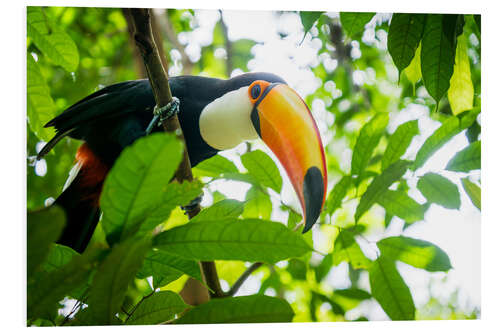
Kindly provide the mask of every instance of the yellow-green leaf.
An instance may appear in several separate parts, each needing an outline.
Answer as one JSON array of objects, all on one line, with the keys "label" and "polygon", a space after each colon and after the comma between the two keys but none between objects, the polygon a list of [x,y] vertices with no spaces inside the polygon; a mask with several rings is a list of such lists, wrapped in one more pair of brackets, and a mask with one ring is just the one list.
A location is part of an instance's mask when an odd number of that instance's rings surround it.
[{"label": "yellow-green leaf", "polygon": [[462,178],[461,181],[464,189],[468,195],[474,205],[480,210],[481,210],[481,188],[466,178]]},{"label": "yellow-green leaf", "polygon": [[474,93],[474,89],[471,76],[470,65],[467,50],[467,37],[463,34],[457,38],[457,46],[455,60],[454,71],[450,81],[450,87],[448,91],[448,98],[453,114],[456,115],[473,107]]},{"label": "yellow-green leaf", "polygon": [[403,71],[408,79],[413,85],[413,94],[415,94],[415,86],[418,81],[422,78],[421,67],[421,42],[415,52],[415,55],[410,63],[407,68]]}]

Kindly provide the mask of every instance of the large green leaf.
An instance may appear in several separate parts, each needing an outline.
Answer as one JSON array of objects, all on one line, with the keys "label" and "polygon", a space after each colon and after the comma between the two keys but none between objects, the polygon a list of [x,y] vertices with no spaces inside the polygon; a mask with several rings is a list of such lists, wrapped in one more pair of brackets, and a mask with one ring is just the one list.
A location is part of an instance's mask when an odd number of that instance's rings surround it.
[{"label": "large green leaf", "polygon": [[427,173],[418,180],[417,187],[419,190],[426,198],[429,202],[438,204],[446,208],[453,209],[459,209],[461,204],[459,191],[457,186],[445,177],[435,173]]},{"label": "large green leaf", "polygon": [[384,238],[376,243],[382,256],[394,260],[399,260],[415,267],[424,269],[431,272],[440,271],[447,271],[452,268],[448,255],[439,247],[429,242],[402,236]]},{"label": "large green leaf", "polygon": [[193,170],[195,175],[199,176],[218,177],[224,174],[229,173],[238,173],[238,169],[234,163],[228,159],[218,154],[198,164]]},{"label": "large green leaf", "polygon": [[198,324],[221,323],[257,323],[280,322],[290,322],[294,315],[292,308],[285,300],[278,298],[262,295],[245,296],[213,299],[192,309],[174,323],[183,324]]},{"label": "large green leaf", "polygon": [[444,121],[440,127],[430,136],[426,140],[417,153],[414,164],[412,167],[413,170],[420,168],[429,158],[447,142],[456,135],[473,124],[481,109],[473,109],[460,115],[462,117],[451,117]]},{"label": "large green leaf", "polygon": [[371,293],[389,317],[393,320],[415,320],[415,306],[410,291],[408,287],[397,270],[394,261],[384,257],[380,256],[377,260],[373,262],[369,270],[369,277]]},{"label": "large green leaf", "polygon": [[264,186],[269,187],[278,193],[280,193],[282,188],[282,179],[279,170],[274,162],[268,155],[263,152],[259,150],[254,150],[256,151],[251,151],[241,156],[241,161],[250,174],[258,180],[258,182]]},{"label": "large green leaf", "polygon": [[468,195],[471,200],[472,203],[480,210],[481,210],[481,188],[466,178],[462,178],[461,180],[463,187],[465,191]]},{"label": "large green leaf", "polygon": [[365,12],[367,13],[357,12],[340,12],[340,21],[343,29],[346,36],[352,39],[356,39],[363,33],[365,25],[372,19],[375,13],[371,13]]},{"label": "large green leaf", "polygon": [[413,120],[402,124],[397,128],[395,132],[391,135],[381,162],[382,166],[382,170],[386,169],[390,165],[400,159],[403,154],[405,153],[411,142],[414,136],[419,133],[418,122],[417,120]]},{"label": "large green leaf", "polygon": [[28,121],[30,128],[37,137],[45,141],[49,141],[54,136],[55,132],[53,128],[44,128],[44,125],[49,121],[56,116],[57,108],[50,94],[50,90],[37,64],[29,53],[27,56],[27,111]]},{"label": "large green leaf", "polygon": [[214,260],[235,260],[258,261],[272,263],[289,258],[303,255],[311,250],[309,246],[301,236],[288,229],[284,225],[273,222],[254,219],[240,220],[232,219],[209,221],[202,223],[189,223],[163,232],[157,235],[154,240],[154,246],[159,249],[187,259],[207,261]]},{"label": "large green leaf", "polygon": [[181,276],[178,274],[186,274],[202,282],[203,280],[198,262],[191,260],[187,260],[177,256],[175,256],[163,251],[152,250],[147,253],[142,266],[137,275],[140,278],[144,278],[150,276],[156,277],[175,276]]},{"label": "large green leaf", "polygon": [[472,143],[462,150],[455,154],[455,156],[447,163],[446,170],[462,172],[467,172],[473,170],[481,169],[481,140]]},{"label": "large green leaf", "polygon": [[245,199],[245,204],[244,208],[243,217],[248,218],[255,218],[270,219],[272,208],[272,203],[270,197],[260,189],[256,186],[252,186],[247,192]]},{"label": "large green leaf", "polygon": [[456,41],[456,27],[458,15],[438,14],[428,14],[422,39],[421,62],[422,73],[424,84],[429,94],[433,97],[437,105],[450,86],[450,80],[452,76],[455,57]]},{"label": "large green leaf", "polygon": [[162,199],[168,189],[168,185],[182,157],[182,144],[172,135],[164,133],[157,133],[137,140],[134,144],[124,149],[105,180],[100,201],[101,208],[103,212],[102,225],[107,235],[108,241],[112,243],[133,235],[137,232],[148,215],[162,204]]},{"label": "large green leaf", "polygon": [[398,160],[400,161],[395,162],[388,167],[379,175],[374,178],[361,198],[355,213],[355,220],[358,221],[362,216],[378,199],[382,194],[384,194],[393,183],[398,180],[404,175],[408,168],[411,164],[411,162],[403,160]]},{"label": "large green leaf", "polygon": [[358,179],[365,170],[370,160],[374,150],[378,144],[381,137],[385,131],[389,120],[389,117],[387,113],[377,113],[370,121],[363,126],[357,139],[353,152],[351,167],[351,175],[358,175]]},{"label": "large green leaf", "polygon": [[448,98],[452,112],[456,115],[464,111],[469,110],[473,107],[474,95],[474,88],[471,75],[469,59],[467,52],[467,37],[463,34],[457,38],[457,47],[454,68],[453,74],[450,81],[450,87],[448,91]]},{"label": "large green leaf", "polygon": [[50,250],[46,259],[42,265],[43,270],[47,271],[47,272],[55,270],[60,268],[69,263],[75,256],[81,255],[75,251],[71,248],[63,245],[57,244],[53,244]]},{"label": "large green leaf", "polygon": [[303,26],[304,30],[304,38],[308,31],[312,28],[323,12],[319,11],[299,11],[301,22]]},{"label": "large green leaf", "polygon": [[329,214],[333,214],[337,208],[341,208],[342,201],[346,195],[348,190],[352,183],[352,178],[349,176],[344,176],[335,186],[330,193],[327,200],[326,204],[327,210]]},{"label": "large green leaf", "polygon": [[425,15],[421,14],[402,14],[394,13],[392,17],[390,24],[388,38],[387,42],[388,50],[400,74],[411,62],[415,55],[415,52],[421,40],[425,22]]},{"label": "large green leaf", "polygon": [[362,268],[366,269],[370,267],[370,260],[365,256],[360,247],[356,241],[352,233],[347,230],[342,230],[338,235],[336,239],[334,244],[333,257],[333,265],[337,265],[344,261],[346,261],[352,265],[356,269]]},{"label": "large green leaf", "polygon": [[160,291],[145,299],[136,309],[126,322],[126,324],[133,325],[143,325],[160,324],[173,319],[176,314],[180,314],[191,306],[185,304],[181,297],[177,294],[171,291]]},{"label": "large green leaf", "polygon": [[65,224],[65,213],[60,207],[55,205],[38,211],[28,212],[27,215],[27,273],[28,279],[32,276],[49,254],[52,243],[56,241],[61,233]]},{"label": "large green leaf", "polygon": [[91,265],[94,259],[93,254],[85,253],[81,256],[74,256],[70,262],[63,266],[50,272],[44,271],[38,272],[32,280],[28,281],[27,288],[27,319],[36,318],[53,319],[57,313],[57,310],[60,306],[59,301],[76,289],[82,286],[88,280],[92,266]]},{"label": "large green leaf", "polygon": [[425,207],[417,202],[409,196],[406,192],[399,190],[388,190],[380,195],[377,200],[377,203],[381,205],[390,215],[397,216],[404,220],[407,223],[412,223],[418,221],[424,220]]},{"label": "large green leaf", "polygon": [[90,287],[88,301],[89,315],[92,319],[94,325],[100,325],[111,324],[122,304],[126,294],[129,283],[133,280],[137,272],[141,266],[145,256],[151,245],[150,239],[137,239],[131,238],[113,247],[111,252],[100,265],[94,277]]},{"label": "large green leaf", "polygon": [[63,30],[61,26],[50,20],[46,15],[41,7],[35,7],[29,6],[27,9],[27,34],[33,41],[39,50],[53,62],[54,64],[59,65],[69,72],[73,72],[77,69],[79,61],[79,53],[76,45],[69,35]]},{"label": "large green leaf", "polygon": [[236,200],[230,199],[225,199],[216,203],[209,207],[204,208],[200,213],[190,220],[191,223],[197,221],[214,220],[233,217],[238,217],[243,213],[245,202],[241,202]]}]

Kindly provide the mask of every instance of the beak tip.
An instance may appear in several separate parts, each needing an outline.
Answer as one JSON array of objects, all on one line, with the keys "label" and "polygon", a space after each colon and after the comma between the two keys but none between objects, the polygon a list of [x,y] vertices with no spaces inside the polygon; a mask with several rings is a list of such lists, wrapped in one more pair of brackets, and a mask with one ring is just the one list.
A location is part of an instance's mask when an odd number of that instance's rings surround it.
[{"label": "beak tip", "polygon": [[310,230],[315,223],[319,216],[321,212],[323,202],[324,192],[324,181],[320,170],[316,167],[310,167],[307,172],[304,179],[304,184],[303,191],[305,202],[305,226],[302,232],[303,234]]}]

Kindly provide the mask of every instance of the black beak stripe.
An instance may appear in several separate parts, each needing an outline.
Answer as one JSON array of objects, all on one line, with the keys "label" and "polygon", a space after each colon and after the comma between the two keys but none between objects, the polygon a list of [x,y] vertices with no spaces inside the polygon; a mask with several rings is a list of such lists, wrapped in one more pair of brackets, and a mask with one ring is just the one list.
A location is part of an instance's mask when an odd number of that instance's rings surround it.
[{"label": "black beak stripe", "polygon": [[272,83],[266,88],[259,98],[255,103],[251,113],[251,119],[255,129],[259,136],[259,137],[263,137],[261,136],[260,123],[260,119],[259,117],[257,108],[258,106],[264,98],[270,91],[270,90],[276,86],[281,83]]}]

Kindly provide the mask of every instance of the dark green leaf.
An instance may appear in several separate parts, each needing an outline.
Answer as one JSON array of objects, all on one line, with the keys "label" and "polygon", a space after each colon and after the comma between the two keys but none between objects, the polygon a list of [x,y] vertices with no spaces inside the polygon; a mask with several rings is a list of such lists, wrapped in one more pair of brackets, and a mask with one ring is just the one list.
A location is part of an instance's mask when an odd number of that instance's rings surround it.
[{"label": "dark green leaf", "polygon": [[399,260],[405,263],[413,266],[417,268],[421,268],[431,272],[440,271],[447,271],[452,268],[448,255],[439,247],[429,242],[401,236],[384,238],[376,243],[381,253],[381,255],[389,259],[395,260]]},{"label": "dark green leaf", "polygon": [[94,325],[103,325],[112,323],[124,300],[127,290],[129,284],[133,279],[140,268],[147,252],[150,249],[151,243],[149,239],[137,239],[131,238],[113,247],[111,252],[105,259],[99,267],[94,277],[90,288],[88,301],[89,315],[92,318]]},{"label": "dark green leaf", "polygon": [[371,292],[373,296],[381,306],[388,316],[393,320],[415,320],[415,306],[410,291],[408,287],[397,270],[394,261],[393,261],[382,256],[373,262],[369,270],[369,277]]},{"label": "dark green leaf", "polygon": [[213,260],[233,260],[260,261],[271,263],[293,257],[298,257],[310,251],[310,248],[301,236],[288,229],[282,224],[254,219],[241,220],[235,219],[226,219],[200,223],[190,223],[162,232],[155,237],[154,246],[161,250],[189,259],[206,261]]},{"label": "dark green leaf", "polygon": [[50,94],[50,89],[45,80],[37,64],[33,58],[29,53],[27,56],[27,112],[29,127],[38,138],[48,142],[55,134],[54,128],[44,128],[44,125],[50,120],[56,116],[57,108]]},{"label": "dark green leaf", "polygon": [[365,25],[372,19],[375,13],[348,12],[347,12],[340,12],[340,19],[342,27],[346,36],[352,39],[356,39],[363,33]]},{"label": "dark green leaf", "polygon": [[138,232],[145,219],[157,208],[162,205],[162,198],[167,192],[169,183],[182,157],[182,145],[173,134],[157,133],[137,140],[134,144],[124,149],[105,180],[100,201],[101,208],[103,212],[102,225],[106,233],[109,242],[113,243],[131,236]]},{"label": "dark green leaf", "polygon": [[229,173],[238,173],[238,169],[233,162],[222,156],[218,154],[198,164],[193,170],[198,176],[218,177],[224,174]]},{"label": "dark green leaf", "polygon": [[65,224],[65,212],[58,206],[53,205],[53,206],[37,211],[27,213],[27,275],[29,279],[32,276],[48,255],[51,249],[52,243],[56,241],[61,233]]},{"label": "dark green leaf", "polygon": [[323,12],[302,11],[299,11],[301,20],[304,30],[304,38],[308,31],[312,28]]},{"label": "dark green leaf", "polygon": [[394,215],[399,217],[407,223],[412,223],[418,221],[424,220],[425,207],[416,202],[415,200],[408,196],[406,192],[398,190],[394,191],[392,190],[388,190],[380,195],[377,200],[377,201],[390,215]]},{"label": "dark green leaf", "polygon": [[446,178],[438,174],[432,173],[427,173],[418,180],[417,187],[419,190],[426,198],[430,202],[438,204],[446,208],[453,209],[459,209],[461,203],[458,188],[456,185]]},{"label": "dark green leaf", "polygon": [[198,221],[211,220],[215,220],[225,218],[236,217],[240,216],[243,212],[244,206],[246,203],[231,199],[225,199],[216,203],[209,207],[204,208],[197,216],[190,220],[190,222]]},{"label": "dark green leaf", "polygon": [[350,298],[358,300],[363,300],[370,299],[372,296],[366,291],[361,289],[355,288],[350,288],[346,289],[336,289],[334,293],[339,296]]},{"label": "dark green leaf", "polygon": [[399,160],[388,167],[379,175],[372,181],[365,192],[361,198],[355,213],[355,220],[358,221],[362,216],[378,199],[383,193],[387,191],[390,186],[396,181],[400,179],[405,173],[411,164],[411,162],[403,160]]},{"label": "dark green leaf", "polygon": [[385,131],[389,120],[389,117],[387,113],[377,113],[370,121],[363,126],[357,139],[353,152],[351,167],[351,175],[356,175],[360,176],[368,165],[374,150],[378,144],[381,137]]},{"label": "dark green leaf", "polygon": [[333,265],[333,257],[332,253],[330,253],[325,256],[317,267],[314,267],[316,280],[319,283],[327,276],[331,269]]},{"label": "dark green leaf", "polygon": [[349,188],[350,188],[352,179],[350,176],[344,176],[335,186],[329,195],[326,204],[327,210],[330,215],[334,213],[336,209],[341,207],[342,201],[346,195]]},{"label": "dark green leaf", "polygon": [[199,265],[196,261],[188,260],[169,254],[163,251],[158,251],[152,250],[146,255],[141,269],[137,274],[139,278],[144,278],[150,276],[156,277],[167,276],[181,276],[177,274],[186,274],[202,282],[203,281]]},{"label": "dark green leaf", "polygon": [[259,150],[254,150],[256,151],[251,151],[241,156],[241,161],[250,174],[258,180],[258,182],[264,186],[269,187],[278,193],[280,193],[282,188],[282,179],[279,170],[274,162],[268,155],[263,152]]},{"label": "dark green leaf", "polygon": [[306,263],[304,263],[304,261],[297,259],[290,259],[288,263],[287,269],[290,274],[291,274],[292,278],[299,280],[304,280],[306,279],[307,267]]},{"label": "dark green leaf", "polygon": [[80,254],[75,251],[71,248],[63,245],[57,244],[53,244],[46,259],[42,264],[43,270],[47,271],[47,272],[55,270],[60,268],[67,264],[72,260],[74,256],[79,256]]},{"label": "dark green leaf", "polygon": [[160,324],[172,319],[173,319],[176,314],[179,314],[191,306],[185,304],[181,297],[177,294],[171,291],[160,291],[145,299],[137,308],[126,322],[126,324],[135,325],[143,325]]},{"label": "dark green leaf", "polygon": [[455,154],[455,156],[447,163],[446,170],[462,172],[467,172],[473,170],[481,169],[481,140],[472,143],[462,150]]},{"label": "dark green leaf", "polygon": [[370,265],[370,261],[364,254],[355,239],[352,232],[345,230],[339,233],[336,239],[334,244],[333,257],[333,265],[337,265],[344,261],[346,261],[352,265],[355,269],[364,268],[368,268]]},{"label": "dark green leaf", "polygon": [[270,219],[272,208],[272,203],[270,197],[259,188],[253,185],[248,191],[245,198],[245,204],[244,208],[243,217],[248,218],[255,218]]},{"label": "dark green leaf", "polygon": [[395,132],[391,135],[381,162],[382,166],[382,170],[386,169],[390,165],[400,159],[406,151],[412,141],[413,137],[419,133],[418,122],[417,120],[413,120],[402,124],[397,128]]},{"label": "dark green leaf", "polygon": [[466,178],[462,178],[461,180],[463,187],[465,191],[468,195],[471,200],[472,203],[480,210],[481,210],[481,188]]},{"label": "dark green leaf", "polygon": [[73,72],[77,69],[79,61],[79,56],[77,47],[69,35],[65,33],[61,26],[52,21],[46,16],[41,7],[35,7],[29,6],[27,9],[27,35],[32,38],[38,49],[42,51],[44,55],[48,57],[55,65],[59,65],[69,72]]},{"label": "dark green leaf", "polygon": [[421,14],[402,14],[394,13],[392,17],[390,24],[387,42],[388,50],[400,74],[411,62],[422,37],[425,23],[425,15]]},{"label": "dark green leaf", "polygon": [[197,324],[220,323],[257,323],[280,322],[290,322],[294,316],[294,312],[288,303],[282,299],[261,295],[254,295],[250,296],[245,296],[226,298],[217,298],[196,307],[189,311],[174,323],[183,324]]},{"label": "dark green leaf", "polygon": [[443,95],[446,93],[450,85],[450,80],[452,76],[455,57],[456,43],[456,26],[458,15],[438,14],[428,14],[425,26],[422,40],[421,63],[422,75],[425,87],[429,93],[438,104]]}]

